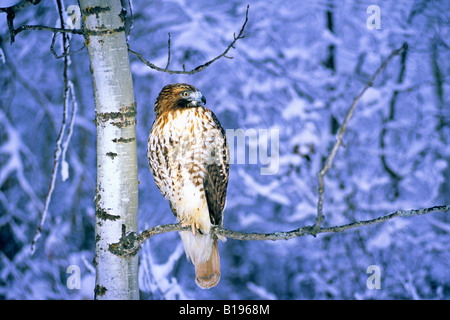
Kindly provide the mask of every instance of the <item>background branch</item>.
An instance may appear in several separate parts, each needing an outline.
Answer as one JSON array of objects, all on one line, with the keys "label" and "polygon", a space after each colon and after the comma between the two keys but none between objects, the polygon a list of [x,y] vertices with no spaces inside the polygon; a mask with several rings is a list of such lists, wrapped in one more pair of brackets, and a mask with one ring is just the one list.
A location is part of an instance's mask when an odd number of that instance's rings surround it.
[{"label": "background branch", "polygon": [[[390,177],[393,184],[393,188],[391,200],[395,200],[399,195],[399,185],[400,181],[404,178],[401,174],[397,173],[389,164],[387,159],[386,144],[386,136],[389,131],[389,124],[395,120],[395,114],[396,104],[398,100],[399,96],[399,90],[394,90],[391,98],[389,104],[389,113],[388,118],[384,121],[382,129],[380,134],[379,141],[379,145],[382,151],[380,155],[381,164]],[[401,62],[399,74],[396,83],[400,85],[404,82],[406,67],[407,50],[404,50],[401,55]]]},{"label": "background branch", "polygon": [[169,32],[168,34],[168,56],[167,63],[165,69],[167,71],[169,67],[171,56],[171,49],[170,51],[171,45],[171,36]]},{"label": "background branch", "polygon": [[[53,192],[55,188],[56,179],[59,166],[61,162],[65,163],[65,154],[72,131],[74,116],[74,105],[72,111],[71,123],[68,136],[64,142],[64,136],[66,129],[67,114],[70,94],[72,95],[72,103],[74,94],[73,89],[69,84],[68,70],[69,66],[68,51],[68,35],[62,32],[62,38],[61,45],[63,49],[64,63],[63,71],[64,87],[63,113],[62,122],[58,137],[56,142],[56,146],[54,154],[54,160],[50,184],[45,201],[44,208],[41,213],[41,217],[31,245],[31,252],[34,253],[36,249],[36,244],[40,237],[41,237],[42,229],[44,225],[51,201]],[[58,11],[61,25],[61,29],[65,31],[64,24],[61,1],[57,0]],[[53,48],[55,40],[56,34],[53,36],[51,48]],[[52,49],[52,53],[56,54]]]},{"label": "background branch", "polygon": [[27,7],[32,4],[34,5],[38,4],[41,0],[23,0],[10,7],[4,7],[0,8],[0,13],[3,13],[1,12],[7,13],[7,22],[8,28],[10,32],[11,44],[14,42],[15,35],[16,33],[14,29],[14,21],[15,15],[17,11]]},{"label": "background branch", "polygon": [[360,99],[366,91],[366,90],[372,86],[374,82],[377,77],[385,68],[392,58],[400,54],[407,49],[406,41],[400,48],[393,51],[391,53],[383,62],[373,75],[369,81],[363,89],[359,94],[354,100],[351,106],[348,111],[343,123],[340,128],[338,132],[337,139],[323,167],[318,175],[318,196],[317,215],[315,223],[313,232],[319,232],[321,225],[323,221],[323,211],[324,189],[325,187],[324,178],[327,172],[331,167],[334,159],[337,153],[338,149],[343,143],[342,139],[345,132],[348,124],[353,114],[355,108]]},{"label": "background branch", "polygon": [[31,4],[35,5],[39,3],[41,1],[39,0],[23,0],[10,7],[4,7],[0,8],[0,13],[2,12],[6,12],[11,11],[15,12],[19,10],[27,7],[31,5]]},{"label": "background branch", "polygon": [[[66,51],[60,55],[57,54],[55,48],[54,48],[57,35],[58,35],[58,32],[54,32],[53,34],[52,41],[50,46],[50,50],[56,59],[59,59],[64,57],[68,57],[68,56],[79,52],[86,47],[85,44],[79,49],[76,50],[71,52],[68,52],[68,50],[64,50]],[[65,36],[65,35],[63,32],[62,34]]]},{"label": "background branch", "polygon": [[197,67],[191,70],[186,70],[183,64],[183,70],[169,70],[168,68],[170,61],[170,35],[169,33],[168,48],[168,59],[166,67],[162,68],[155,65],[144,58],[141,54],[134,51],[129,48],[128,51],[138,57],[138,59],[149,67],[153,69],[161,72],[165,72],[171,74],[187,74],[189,75],[197,73],[203,70],[216,61],[224,57],[230,59],[233,57],[228,57],[227,54],[232,48],[235,49],[235,45],[238,40],[244,38],[243,32],[244,32],[246,25],[248,21],[248,17],[249,5],[247,5],[245,20],[238,35],[233,34],[234,39],[226,49],[221,54],[209,61],[204,64]]}]

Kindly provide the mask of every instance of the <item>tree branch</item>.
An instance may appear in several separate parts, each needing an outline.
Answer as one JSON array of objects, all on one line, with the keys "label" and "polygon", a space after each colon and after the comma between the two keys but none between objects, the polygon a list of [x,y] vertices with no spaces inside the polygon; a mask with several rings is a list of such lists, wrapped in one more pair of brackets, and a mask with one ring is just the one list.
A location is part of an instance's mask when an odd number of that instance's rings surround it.
[{"label": "tree branch", "polygon": [[17,11],[27,7],[32,4],[34,5],[38,4],[41,0],[23,0],[12,6],[0,8],[0,13],[4,12],[7,13],[7,25],[10,32],[10,37],[11,39],[10,41],[11,45],[14,41],[15,35],[16,34],[14,28],[14,21],[15,15]]},{"label": "tree branch", "polygon": [[[53,34],[52,41],[50,46],[50,50],[56,59],[64,58],[79,52],[86,47],[85,43],[81,48],[76,50],[77,51],[68,52],[68,50],[66,50],[60,55],[57,54],[55,48],[54,48],[57,35],[58,35],[58,32],[54,32]],[[61,33],[64,35],[65,37],[65,33]]]},{"label": "tree branch", "polygon": [[[345,231],[350,229],[382,223],[397,217],[408,217],[428,214],[434,212],[446,212],[450,210],[450,205],[443,205],[423,209],[401,210],[396,211],[390,214],[373,219],[354,222],[343,225],[331,227],[320,227],[319,230],[315,230],[315,226],[307,226],[286,232],[260,233],[249,233],[230,230],[215,226],[211,230],[217,235],[223,236],[231,239],[253,241],[270,240],[274,241],[279,240],[286,240],[310,235],[315,236],[321,233],[336,233]],[[120,256],[127,257],[137,254],[142,244],[147,240],[156,235],[169,232],[182,231],[191,231],[191,227],[183,227],[181,223],[160,225],[147,229],[138,235],[131,233],[126,234],[125,229],[119,242],[110,245],[109,250],[113,253]]]},{"label": "tree branch", "polygon": [[28,30],[33,30],[50,31],[54,33],[62,32],[63,33],[69,33],[83,35],[85,31],[82,29],[73,29],[59,28],[46,26],[40,25],[23,25],[14,30],[16,36],[20,32]]},{"label": "tree branch", "polygon": [[324,182],[324,178],[327,172],[331,167],[334,159],[337,153],[338,149],[343,143],[342,139],[345,132],[348,124],[353,114],[355,108],[360,99],[366,91],[366,90],[372,86],[374,82],[377,77],[385,68],[392,58],[400,54],[407,49],[406,41],[400,48],[393,51],[391,53],[383,62],[373,75],[369,81],[359,94],[354,100],[351,106],[348,111],[343,123],[340,128],[338,132],[337,139],[322,169],[318,174],[318,196],[317,215],[315,223],[313,232],[318,232],[323,221],[323,211],[324,189],[325,187]]},{"label": "tree branch", "polygon": [[169,33],[168,48],[168,61],[166,67],[162,68],[155,65],[147,60],[140,54],[134,51],[129,48],[129,52],[135,55],[140,60],[149,67],[153,69],[161,72],[165,72],[171,74],[187,74],[191,75],[199,72],[203,70],[209,66],[216,61],[224,57],[229,59],[233,58],[226,55],[232,48],[235,49],[235,45],[238,40],[244,38],[243,32],[244,32],[246,25],[248,21],[248,17],[249,5],[247,5],[245,20],[238,35],[233,34],[234,39],[226,49],[221,54],[209,61],[204,64],[197,67],[191,70],[185,70],[185,66],[183,64],[183,70],[169,70],[168,68],[170,61],[170,35]]},{"label": "tree branch", "polygon": [[35,5],[39,3],[41,1],[39,0],[21,0],[21,1],[12,6],[8,7],[0,8],[0,13],[3,12],[13,11],[15,12],[19,10],[27,7],[32,4]]},{"label": "tree branch", "polygon": [[165,69],[165,71],[167,71],[169,67],[171,56],[171,36],[169,32],[168,34],[168,56],[167,63]]},{"label": "tree branch", "polygon": [[[391,179],[393,184],[393,198],[389,200],[395,200],[399,195],[399,184],[403,177],[398,173],[388,164],[386,152],[386,139],[385,139],[389,129],[388,130],[389,123],[393,121],[395,116],[395,107],[399,93],[399,90],[394,90],[392,96],[390,100],[389,113],[388,118],[384,121],[382,130],[381,131],[379,139],[379,145],[382,151],[380,157],[381,163],[385,171],[387,172]],[[401,84],[403,82],[406,69],[407,49],[401,53],[401,66],[397,81],[397,84]]]},{"label": "tree branch", "polygon": [[123,27],[116,29],[92,30],[86,31],[84,28],[80,29],[69,29],[52,27],[40,25],[24,25],[15,29],[10,27],[11,39],[11,45],[14,41],[15,37],[18,33],[28,30],[50,31],[55,34],[60,33],[65,33],[76,34],[86,36],[99,36],[107,34],[112,34],[118,32],[124,31]]},{"label": "tree branch", "polygon": [[[42,229],[44,225],[51,201],[52,196],[55,186],[58,169],[61,162],[61,155],[65,156],[64,143],[63,141],[66,128],[67,112],[69,100],[69,91],[71,88],[69,87],[68,70],[69,65],[68,54],[68,48],[67,44],[68,40],[68,36],[64,33],[63,34],[62,42],[63,54],[65,55],[63,72],[64,86],[64,91],[63,114],[62,123],[56,143],[53,166],[50,184],[45,201],[45,205],[41,214],[41,218],[31,245],[31,252],[34,253],[36,249],[36,244],[40,237],[41,237]],[[57,1],[59,15],[60,19],[61,27],[65,31],[62,11],[62,5],[60,0]],[[55,34],[52,41],[52,48],[55,40]],[[71,123],[73,120],[73,113],[72,115]],[[71,91],[72,96],[75,94]],[[69,136],[66,141],[71,138]]]}]

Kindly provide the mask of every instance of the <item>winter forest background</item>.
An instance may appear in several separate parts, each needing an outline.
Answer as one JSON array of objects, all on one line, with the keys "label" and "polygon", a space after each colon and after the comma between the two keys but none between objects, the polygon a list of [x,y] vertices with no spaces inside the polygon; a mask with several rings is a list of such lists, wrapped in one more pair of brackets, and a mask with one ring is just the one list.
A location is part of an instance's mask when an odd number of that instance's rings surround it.
[{"label": "winter forest background", "polygon": [[[450,52],[449,47],[450,1],[379,1],[371,0],[349,1],[326,0],[312,1],[218,1],[133,1],[133,27],[129,36],[129,46],[155,64],[164,67],[167,61],[168,32],[171,36],[171,67],[191,69],[217,56],[227,47],[244,22],[246,6],[251,4],[245,36],[228,55],[234,59],[221,59],[196,75],[171,75],[150,69],[134,56],[130,55],[137,106],[137,137],[139,172],[139,230],[176,221],[157,187],[148,168],[146,153],[147,139],[154,118],[153,105],[161,88],[168,83],[189,82],[200,89],[225,129],[279,129],[279,171],[272,175],[261,175],[262,162],[231,165],[224,227],[231,230],[251,232],[287,231],[314,223],[317,203],[317,174],[335,140],[336,132],[353,100],[391,51],[407,43],[406,53],[393,59],[358,104],[334,163],[327,175],[324,207],[325,227],[374,218],[402,209],[417,209],[450,203],[449,128]],[[46,222],[34,256],[29,253],[49,188],[56,142],[63,118],[63,61],[54,57],[50,50],[52,32],[28,31],[20,33],[11,46],[5,13],[0,13],[0,299],[92,299],[94,284],[94,198],[96,174],[96,161],[93,88],[86,48],[70,56],[69,78],[73,82],[77,107],[72,134],[57,179]],[[437,212],[423,216],[393,219],[385,223],[349,230],[342,233],[303,237],[284,241],[228,241],[220,244],[222,276],[218,287],[205,291],[195,286],[192,265],[186,261],[178,234],[174,232],[154,236],[144,244],[140,252],[139,280],[142,299],[450,299],[450,218],[448,213]],[[22,24],[60,26],[55,1],[42,1],[19,12],[14,21],[16,27]],[[81,290],[66,287],[69,265],[79,265],[82,277]],[[369,29],[366,24],[369,5],[378,5],[381,10],[381,29]],[[368,289],[366,284],[370,264],[381,268],[381,289]],[[83,36],[72,35],[70,51],[83,47]],[[15,1],[0,1],[0,8],[12,5]],[[60,36],[54,49],[61,53]],[[69,122],[73,109],[70,103],[67,117]],[[66,8],[77,1],[65,1]],[[250,149],[259,147],[247,141]]]}]

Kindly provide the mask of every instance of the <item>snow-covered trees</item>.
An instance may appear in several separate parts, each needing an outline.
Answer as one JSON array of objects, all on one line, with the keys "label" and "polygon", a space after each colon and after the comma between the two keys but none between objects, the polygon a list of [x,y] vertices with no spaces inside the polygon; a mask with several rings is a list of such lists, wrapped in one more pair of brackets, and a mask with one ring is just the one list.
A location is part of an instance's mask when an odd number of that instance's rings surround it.
[{"label": "snow-covered trees", "polygon": [[[139,188],[139,230],[175,221],[149,174],[145,153],[146,139],[153,120],[153,103],[162,86],[170,82],[190,82],[200,89],[226,129],[279,129],[279,171],[273,175],[260,175],[262,164],[232,164],[225,223],[227,229],[252,232],[286,231],[314,223],[317,209],[317,175],[335,140],[335,135],[351,103],[374,71],[393,49],[407,42],[409,51],[389,64],[362,98],[348,127],[341,147],[325,180],[324,227],[375,218],[401,209],[416,209],[449,203],[449,176],[448,75],[449,65],[447,1],[321,1],[252,1],[244,39],[236,44],[237,50],[229,53],[234,59],[221,59],[201,72],[190,76],[155,72],[134,56],[130,56],[137,106],[136,134]],[[55,58],[50,51],[52,32],[24,30],[15,36],[12,46],[5,12],[0,14],[0,78],[0,296],[7,298],[93,298],[94,229],[96,176],[95,115],[89,60],[86,49],[70,56],[69,74],[78,105],[73,134],[66,154],[69,176],[64,182],[57,179],[47,218],[35,254],[30,257],[30,247],[48,191],[56,141],[61,125],[64,86],[62,77],[63,61]],[[190,265],[185,261],[177,235],[173,232],[155,236],[145,243],[140,253],[140,287],[143,298],[250,298],[301,299],[314,298],[424,298],[441,299],[450,297],[448,251],[450,219],[444,212],[425,216],[394,219],[386,223],[337,234],[330,234],[273,242],[238,241],[230,239],[221,247],[223,270],[221,285],[214,291],[199,291],[192,282]],[[147,3],[134,1],[132,26],[128,40],[130,47],[158,66],[166,66],[168,32],[171,36],[171,68],[189,70],[222,53],[242,24],[247,4],[239,1],[156,1]],[[44,2],[22,9],[15,17],[13,26],[30,25],[59,26],[59,16],[52,3]],[[81,289],[69,289],[66,285],[69,265],[80,266]],[[367,288],[368,268],[373,264],[381,269],[381,290]],[[375,4],[380,7],[381,29],[367,29],[368,7]],[[81,35],[70,38],[70,52],[76,51],[85,44]],[[54,47],[59,53],[63,52],[58,35]],[[76,1],[65,1],[65,7],[76,5]]]}]

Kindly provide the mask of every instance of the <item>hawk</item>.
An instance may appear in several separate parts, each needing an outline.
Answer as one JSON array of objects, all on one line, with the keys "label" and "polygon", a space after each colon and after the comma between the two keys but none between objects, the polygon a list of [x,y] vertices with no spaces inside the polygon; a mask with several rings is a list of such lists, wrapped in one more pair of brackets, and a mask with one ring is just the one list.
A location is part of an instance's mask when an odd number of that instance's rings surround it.
[{"label": "hawk", "polygon": [[210,232],[213,225],[223,226],[223,218],[225,205],[229,171],[229,150],[224,129],[213,112],[205,107],[206,100],[202,93],[192,85],[181,83],[166,85],[160,93],[154,106],[156,117],[151,130],[148,141],[148,158],[150,169],[154,177],[155,182],[162,194],[168,201],[171,209],[178,221],[184,226],[189,226],[192,230],[179,232],[187,258],[195,265],[195,281],[199,287],[204,289],[211,288],[217,285],[220,279],[220,261],[217,242],[218,236]]}]

